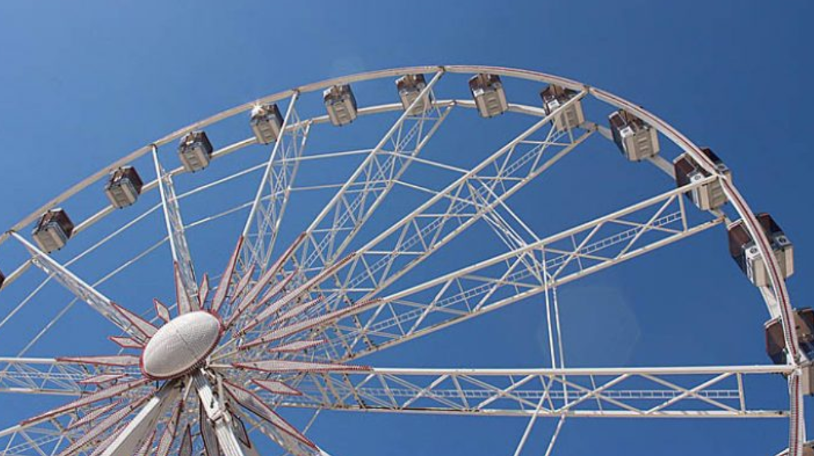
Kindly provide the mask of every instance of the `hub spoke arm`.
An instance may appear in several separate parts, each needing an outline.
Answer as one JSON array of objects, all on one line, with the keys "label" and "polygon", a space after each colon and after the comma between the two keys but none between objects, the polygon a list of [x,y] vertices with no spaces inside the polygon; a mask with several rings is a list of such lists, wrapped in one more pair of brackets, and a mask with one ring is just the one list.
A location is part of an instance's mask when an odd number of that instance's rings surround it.
[{"label": "hub spoke arm", "polygon": [[175,268],[178,296],[179,312],[183,313],[197,308],[198,287],[194,267],[186,237],[184,225],[181,215],[178,198],[175,192],[173,178],[171,174],[165,171],[159,160],[157,147],[153,146],[152,150],[158,184],[170,247]]},{"label": "hub spoke arm", "polygon": [[93,309],[124,332],[138,340],[144,340],[144,335],[116,306],[111,300],[40,249],[14,231],[11,235],[20,242],[28,251],[32,258],[32,263],[46,273],[52,276],[65,288],[82,301],[86,303]]}]

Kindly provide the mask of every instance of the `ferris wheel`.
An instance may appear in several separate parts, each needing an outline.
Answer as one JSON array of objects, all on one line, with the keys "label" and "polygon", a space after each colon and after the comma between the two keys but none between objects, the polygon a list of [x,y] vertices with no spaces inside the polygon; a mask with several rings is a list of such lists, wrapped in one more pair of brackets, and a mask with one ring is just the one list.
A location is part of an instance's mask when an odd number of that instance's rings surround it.
[{"label": "ferris wheel", "polygon": [[[510,452],[520,456],[538,419],[551,418],[557,423],[545,453],[550,455],[566,418],[782,419],[789,424],[788,455],[799,456],[807,451],[802,398],[814,390],[808,359],[814,351],[814,311],[792,307],[785,281],[794,271],[793,246],[771,215],[754,213],[733,184],[731,172],[711,149],[701,148],[652,113],[611,93],[568,79],[532,71],[498,67],[449,65],[414,67],[363,73],[300,86],[229,109],[143,146],[68,189],[0,235],[0,348],[0,392],[46,400],[48,408],[19,417],[19,423],[0,431],[0,455],[165,455],[249,456],[269,440],[289,455],[329,455],[330,448],[309,437],[308,430],[320,413],[376,412],[516,417],[525,421],[522,436]],[[566,367],[557,289],[709,231],[726,231],[731,256],[766,305],[767,362],[760,366]],[[378,367],[366,357],[529,299],[543,303],[549,365],[516,369],[493,365],[470,368]],[[579,223],[551,235],[527,217],[529,204],[542,198],[534,185],[592,141],[613,152],[617,162],[665,177],[663,191],[605,213],[582,213]],[[490,124],[514,131],[494,148],[487,139],[479,150],[434,151],[433,138],[462,125],[455,118],[469,119],[484,139]],[[788,399],[781,408],[753,408],[747,398],[754,377],[772,377]],[[72,310],[93,318],[60,334],[86,340],[87,353],[53,342]],[[286,418],[289,409],[312,411],[303,426]],[[40,322],[15,326],[25,313],[40,316]],[[92,337],[110,337],[105,346]]]}]

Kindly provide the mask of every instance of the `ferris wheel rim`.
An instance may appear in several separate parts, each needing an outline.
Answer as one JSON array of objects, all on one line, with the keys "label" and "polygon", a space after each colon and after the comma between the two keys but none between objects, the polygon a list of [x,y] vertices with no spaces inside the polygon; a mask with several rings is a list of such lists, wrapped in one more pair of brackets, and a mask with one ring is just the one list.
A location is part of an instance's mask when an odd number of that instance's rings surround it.
[{"label": "ferris wheel rim", "polygon": [[640,106],[610,92],[570,79],[537,71],[497,66],[479,65],[426,65],[376,70],[326,79],[278,92],[233,107],[179,129],[131,152],[76,184],[16,223],[6,232],[0,235],[0,245],[6,240],[9,232],[18,231],[31,224],[44,212],[59,205],[67,199],[121,166],[125,165],[150,152],[156,147],[164,145],[190,132],[248,111],[258,105],[282,100],[288,97],[318,91],[337,84],[348,84],[400,76],[437,72],[459,74],[486,73],[550,84],[556,84],[575,90],[581,90],[614,107],[625,110],[646,121],[660,133],[677,145],[707,172],[717,177],[721,182],[728,200],[739,214],[752,238],[756,240],[757,246],[769,271],[772,290],[779,305],[780,315],[785,339],[791,353],[790,362],[796,365],[800,364],[796,333],[793,329],[793,311],[787,287],[779,272],[779,266],[771,250],[768,238],[760,226],[755,214],[728,177],[720,172],[696,144],[667,122]]},{"label": "ferris wheel rim", "polygon": [[[728,178],[715,169],[697,145],[664,121],[640,107],[608,92],[568,79],[532,71],[490,66],[474,66],[450,65],[446,66],[418,66],[368,72],[330,79],[273,94],[229,109],[175,131],[153,142],[134,151],[90,176],[53,199],[36,211],[15,224],[9,231],[19,231],[34,221],[44,211],[60,204],[92,183],[97,181],[114,169],[128,163],[150,152],[154,147],[166,144],[189,132],[245,112],[258,104],[278,101],[299,93],[312,92],[337,84],[352,83],[412,74],[428,73],[437,71],[466,74],[485,72],[502,76],[526,79],[539,82],[559,84],[577,90],[583,90],[600,100],[618,108],[628,110],[646,121],[690,156],[720,181],[726,190],[726,197],[741,216],[754,239],[758,240],[758,246],[771,273],[771,279],[781,311],[780,316],[787,339],[791,342],[790,350],[795,351],[796,333],[790,328],[793,323],[792,310],[785,283],[779,275],[775,257],[771,255],[768,241],[749,206]],[[792,408],[791,420],[801,419],[803,413]],[[789,365],[799,368],[799,360],[790,356]],[[792,393],[793,400],[801,395],[799,385]],[[792,375],[792,384],[796,378]],[[792,428],[796,427],[792,421]]]},{"label": "ferris wheel rim", "polygon": [[[44,212],[59,205],[67,199],[119,167],[127,164],[151,152],[153,148],[167,144],[190,132],[248,111],[258,105],[282,100],[293,95],[318,91],[337,84],[348,84],[407,75],[414,75],[437,71],[459,74],[487,73],[550,84],[557,84],[575,90],[583,90],[614,107],[628,111],[647,122],[689,155],[708,172],[722,180],[728,189],[727,197],[745,221],[751,235],[760,241],[761,254],[768,258],[768,241],[758,226],[754,213],[729,179],[718,170],[696,144],[668,123],[642,107],[608,91],[570,79],[537,71],[506,67],[482,65],[428,65],[376,70],[327,79],[278,92],[230,108],[174,131],[131,152],[89,176],[52,199],[19,221],[0,237],[0,244],[6,240],[8,231],[19,231],[33,222]],[[778,292],[778,300],[783,304],[789,301],[787,290],[777,271],[777,267],[770,259],[767,264],[772,272],[772,285]],[[783,316],[784,320],[791,320],[790,305],[782,305],[787,309]]]}]

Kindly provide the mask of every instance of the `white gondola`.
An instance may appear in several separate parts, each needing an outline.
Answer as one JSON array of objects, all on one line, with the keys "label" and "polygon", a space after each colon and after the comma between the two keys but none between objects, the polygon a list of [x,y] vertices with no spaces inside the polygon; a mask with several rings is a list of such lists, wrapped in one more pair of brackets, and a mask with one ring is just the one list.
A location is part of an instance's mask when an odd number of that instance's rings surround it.
[{"label": "white gondola", "polygon": [[490,118],[502,114],[508,110],[508,103],[502,83],[499,76],[489,74],[481,73],[472,77],[469,81],[469,88],[480,115],[485,118]]},{"label": "white gondola", "polygon": [[280,134],[282,129],[284,120],[277,105],[275,104],[255,106],[251,111],[250,124],[258,143],[263,144],[269,144],[276,141]]},{"label": "white gondola", "polygon": [[401,102],[406,111],[414,101],[418,100],[413,108],[410,112],[411,115],[417,115],[426,112],[432,105],[431,93],[427,93],[419,100],[421,93],[426,87],[426,81],[424,75],[420,74],[414,75],[410,74],[397,79],[396,84]]},{"label": "white gondola", "polygon": [[48,253],[59,250],[65,246],[73,233],[74,225],[63,209],[59,208],[54,208],[42,215],[32,233],[34,239],[40,249]]},{"label": "white gondola", "polygon": [[622,153],[631,161],[640,161],[657,155],[659,151],[659,144],[657,131],[642,120],[624,110],[619,110],[609,116],[610,127],[614,141],[617,145]]},{"label": "white gondola", "polygon": [[[543,103],[543,107],[546,114],[550,115],[559,109],[566,103],[579,93],[576,91],[552,84],[541,91],[540,95]],[[585,120],[581,101],[577,100],[555,116],[554,122],[555,128],[559,131],[568,131],[581,125]]]},{"label": "white gondola", "polygon": [[212,145],[204,131],[192,131],[182,138],[178,149],[179,157],[185,169],[190,172],[195,172],[204,169],[209,165],[213,151]]},{"label": "white gondola", "polygon": [[[720,182],[717,180],[694,188],[688,195],[697,207],[703,210],[712,210],[720,208],[728,201]],[[676,182],[679,187],[693,183],[705,179],[711,174],[699,166],[687,153],[681,155],[674,160],[674,169]],[[717,171],[728,178],[731,178],[731,171],[710,148],[703,148],[702,152],[714,165]]]},{"label": "white gondola", "polygon": [[[729,247],[731,256],[754,285],[760,287],[768,287],[771,283],[769,272],[754,241],[748,232],[742,220],[738,220],[728,226]],[[771,248],[779,265],[781,278],[785,279],[791,276],[794,272],[793,245],[770,215],[763,213],[756,216],[770,243]]]},{"label": "white gondola", "polygon": [[338,126],[343,126],[351,123],[357,118],[358,112],[357,102],[350,85],[335,85],[323,91],[323,99],[330,119],[333,125]]},{"label": "white gondola", "polygon": [[[780,318],[775,317],[764,324],[765,334],[766,351],[773,363],[780,365],[789,363],[788,354],[784,333],[783,324]],[[794,325],[798,342],[798,347],[808,360],[814,359],[814,310],[808,308],[794,309]],[[801,389],[805,395],[814,395],[814,366],[808,365],[801,370]]]},{"label": "white gondola", "polygon": [[105,192],[112,205],[117,208],[123,208],[134,204],[137,200],[144,184],[133,166],[124,166],[117,169],[111,174],[109,179],[105,186]]}]

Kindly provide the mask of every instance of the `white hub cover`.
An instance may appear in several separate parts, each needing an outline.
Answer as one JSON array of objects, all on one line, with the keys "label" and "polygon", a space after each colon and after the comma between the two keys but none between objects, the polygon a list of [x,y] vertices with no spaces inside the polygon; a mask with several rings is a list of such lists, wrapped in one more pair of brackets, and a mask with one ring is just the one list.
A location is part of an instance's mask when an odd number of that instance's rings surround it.
[{"label": "white hub cover", "polygon": [[159,329],[149,341],[142,354],[141,361],[141,370],[146,376],[156,379],[165,379],[174,378],[185,374],[202,363],[217,345],[221,336],[222,330],[221,323],[217,317],[205,311],[195,311],[180,316],[172,320]]}]

